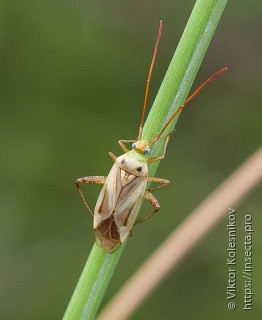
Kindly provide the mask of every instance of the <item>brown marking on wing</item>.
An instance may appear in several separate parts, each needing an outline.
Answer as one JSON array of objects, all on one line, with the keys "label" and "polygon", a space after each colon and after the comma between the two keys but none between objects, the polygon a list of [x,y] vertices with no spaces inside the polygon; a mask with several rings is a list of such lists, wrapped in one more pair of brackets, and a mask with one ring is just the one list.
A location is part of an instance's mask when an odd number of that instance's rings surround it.
[{"label": "brown marking on wing", "polygon": [[[116,202],[118,198],[122,188],[121,185],[121,170],[118,166],[114,165],[111,170],[107,179],[104,186],[104,189],[102,189],[101,194],[103,191],[103,197],[101,198],[101,202],[99,207],[97,211],[98,214],[102,214],[104,213],[111,214],[113,211],[115,207]],[[111,182],[109,186],[109,181]]]},{"label": "brown marking on wing", "polygon": [[100,206],[98,210],[98,213],[102,213],[106,211],[106,208],[108,208],[108,192],[106,192],[105,191],[104,196],[101,202]]},{"label": "brown marking on wing", "polygon": [[[134,207],[138,204],[138,200],[142,197],[143,198],[145,186],[146,186],[146,177],[135,177],[131,182],[121,189],[121,191],[115,207],[115,218],[117,221],[117,225],[122,224],[123,226],[127,226],[130,215],[132,212]],[[142,201],[143,200],[139,201],[141,203]]]},{"label": "brown marking on wing", "polygon": [[99,246],[100,246],[105,250],[108,252],[112,252],[116,250],[119,246],[121,244],[120,237],[115,221],[113,216],[110,216],[109,218],[101,222],[98,226],[95,231],[97,241],[99,241]]}]

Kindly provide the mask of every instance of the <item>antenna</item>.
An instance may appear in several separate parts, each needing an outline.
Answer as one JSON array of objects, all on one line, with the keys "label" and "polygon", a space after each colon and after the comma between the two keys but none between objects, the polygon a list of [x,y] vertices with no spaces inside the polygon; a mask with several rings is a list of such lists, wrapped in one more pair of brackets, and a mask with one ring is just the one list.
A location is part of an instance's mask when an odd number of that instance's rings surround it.
[{"label": "antenna", "polygon": [[147,102],[149,89],[151,76],[153,69],[154,63],[156,58],[159,42],[161,37],[162,29],[162,20],[160,20],[160,22],[158,34],[157,39],[155,45],[153,56],[150,67],[147,80],[146,83],[145,94],[144,98],[144,102],[142,110],[142,114],[139,128],[139,132],[137,140],[140,140],[142,135],[142,131],[144,120],[145,113]]},{"label": "antenna", "polygon": [[228,69],[229,68],[225,67],[216,72],[212,75],[197,88],[187,99],[173,114],[161,130],[159,134],[149,143],[149,145],[153,145],[155,142],[159,140],[161,136],[168,126],[174,119],[182,110],[203,88],[213,79],[220,74],[228,70]]}]

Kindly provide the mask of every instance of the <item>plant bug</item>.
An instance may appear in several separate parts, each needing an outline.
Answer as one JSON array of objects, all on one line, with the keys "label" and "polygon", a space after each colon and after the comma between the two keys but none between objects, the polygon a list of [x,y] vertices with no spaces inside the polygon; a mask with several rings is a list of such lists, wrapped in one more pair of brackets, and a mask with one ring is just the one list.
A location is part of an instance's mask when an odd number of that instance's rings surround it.
[{"label": "plant bug", "polygon": [[[148,177],[148,164],[157,161],[164,159],[168,142],[172,133],[167,134],[165,138],[165,142],[162,155],[150,158],[150,149],[160,138],[168,126],[172,121],[181,111],[208,82],[219,74],[227,70],[227,68],[221,69],[215,73],[208,79],[195,91],[189,97],[173,114],[163,127],[158,135],[151,141],[141,140],[145,113],[150,82],[152,72],[157,52],[162,30],[162,21],[160,21],[160,25],[146,84],[144,100],[140,125],[137,139],[131,140],[119,140],[118,143],[125,153],[117,158],[111,151],[109,155],[115,163],[107,176],[90,176],[78,178],[75,183],[83,202],[94,219],[93,226],[95,234],[96,242],[101,248],[110,253],[114,252],[126,239],[131,232],[133,226],[150,218],[160,210],[160,204],[152,192],[155,190],[170,184],[169,180],[155,177]],[[104,184],[99,196],[93,213],[82,192],[80,186],[82,184]],[[154,210],[140,219],[136,219],[141,205],[144,198],[148,200],[154,208]],[[155,182],[157,185],[148,189],[146,187],[148,182]],[[132,150],[128,150],[126,143],[132,143]]]}]

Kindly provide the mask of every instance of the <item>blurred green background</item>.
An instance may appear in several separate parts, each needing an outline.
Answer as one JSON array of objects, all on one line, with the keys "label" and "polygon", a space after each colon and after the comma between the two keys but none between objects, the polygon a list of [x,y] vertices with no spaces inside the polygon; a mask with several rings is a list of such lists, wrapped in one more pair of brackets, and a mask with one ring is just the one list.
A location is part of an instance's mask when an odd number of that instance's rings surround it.
[{"label": "blurred green background", "polygon": [[[61,319],[93,244],[92,222],[74,186],[75,178],[86,175],[106,175],[112,164],[107,152],[121,153],[117,139],[136,138],[145,83],[160,19],[164,19],[163,33],[150,89],[149,107],[153,101],[194,4],[194,0],[174,1],[102,1],[14,0],[0,2],[0,49],[1,115],[0,119],[1,173],[0,213],[1,223],[0,245],[1,253],[0,319]],[[194,89],[212,73],[223,66],[228,66],[231,70],[218,78],[194,100],[179,119],[176,133],[169,144],[167,158],[162,162],[157,175],[171,180],[172,186],[156,194],[162,205],[161,213],[147,223],[135,227],[104,300],[105,305],[137,268],[167,236],[220,182],[261,145],[261,13],[262,5],[260,0],[229,2],[194,85]],[[262,262],[261,249],[262,241],[261,192],[257,189],[236,206],[238,213],[237,311],[227,311],[226,291],[228,271],[226,263],[228,239],[225,220],[190,254],[134,315],[132,319],[202,319],[258,319],[262,314]],[[253,261],[253,311],[244,313],[241,309],[243,305],[243,218],[246,213],[252,214],[254,226]],[[88,199],[93,206],[101,187],[87,186]],[[145,205],[144,212],[149,208]]]}]

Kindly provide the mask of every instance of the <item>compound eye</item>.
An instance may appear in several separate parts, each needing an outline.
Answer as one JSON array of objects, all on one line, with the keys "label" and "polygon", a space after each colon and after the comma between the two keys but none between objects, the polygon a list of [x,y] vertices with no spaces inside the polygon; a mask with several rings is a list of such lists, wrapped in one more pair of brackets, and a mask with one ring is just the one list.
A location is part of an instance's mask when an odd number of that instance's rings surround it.
[{"label": "compound eye", "polygon": [[126,162],[125,158],[124,160],[123,158],[121,161],[121,164],[125,164]]},{"label": "compound eye", "polygon": [[135,141],[132,145],[132,148],[135,149],[137,144]]},{"label": "compound eye", "polygon": [[151,148],[146,148],[144,151],[145,156],[146,155],[149,155],[151,150],[149,149]]},{"label": "compound eye", "polygon": [[139,172],[143,171],[142,170],[142,167],[138,167],[137,170]]}]

